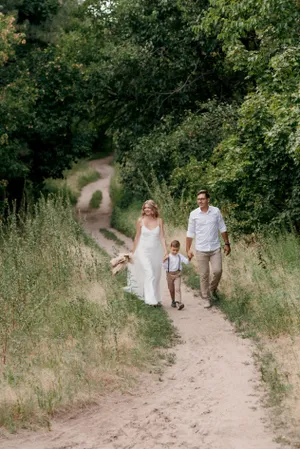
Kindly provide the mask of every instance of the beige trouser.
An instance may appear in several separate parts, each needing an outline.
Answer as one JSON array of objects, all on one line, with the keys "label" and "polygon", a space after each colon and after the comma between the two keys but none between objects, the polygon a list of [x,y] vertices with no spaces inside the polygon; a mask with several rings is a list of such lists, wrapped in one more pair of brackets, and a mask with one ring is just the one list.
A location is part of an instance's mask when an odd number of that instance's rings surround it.
[{"label": "beige trouser", "polygon": [[178,301],[178,303],[181,303],[181,272],[179,269],[178,271],[172,272],[167,272],[166,274],[168,286],[172,300]]},{"label": "beige trouser", "polygon": [[[221,250],[219,247],[217,250],[205,252],[200,251],[196,251],[196,256],[198,264],[199,269],[200,281],[200,290],[202,299],[210,299],[210,292],[216,290],[220,281],[222,273],[222,261]],[[211,268],[211,277],[210,274],[210,266]]]}]

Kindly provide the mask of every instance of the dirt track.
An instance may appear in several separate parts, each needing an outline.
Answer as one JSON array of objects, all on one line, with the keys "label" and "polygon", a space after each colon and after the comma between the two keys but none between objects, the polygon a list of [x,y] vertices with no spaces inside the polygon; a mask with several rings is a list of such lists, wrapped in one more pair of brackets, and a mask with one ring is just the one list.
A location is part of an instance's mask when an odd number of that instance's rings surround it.
[{"label": "dirt track", "polygon": [[[181,335],[183,342],[169,352],[176,353],[176,363],[166,368],[164,374],[147,374],[139,388],[130,394],[115,393],[101,399],[98,404],[73,416],[55,421],[51,432],[45,431],[0,441],[0,448],[7,449],[167,449],[277,449],[281,447],[273,441],[274,436],[267,425],[268,419],[266,411],[261,404],[262,394],[259,387],[259,375],[254,365],[252,354],[253,348],[249,340],[244,340],[237,336],[229,322],[215,309],[205,310],[193,293],[184,289],[184,300],[186,307],[182,312],[170,308],[168,295],[165,288],[164,304]],[[109,228],[109,218],[111,211],[108,189],[113,168],[109,164],[110,158],[91,163],[101,173],[102,178],[84,188],[78,204],[81,213],[86,215],[85,227],[110,254],[114,252],[113,244],[99,233],[99,227]],[[88,202],[94,190],[103,190],[103,201],[100,209],[95,212],[88,212]],[[131,244],[129,239],[117,232],[130,248]]]}]

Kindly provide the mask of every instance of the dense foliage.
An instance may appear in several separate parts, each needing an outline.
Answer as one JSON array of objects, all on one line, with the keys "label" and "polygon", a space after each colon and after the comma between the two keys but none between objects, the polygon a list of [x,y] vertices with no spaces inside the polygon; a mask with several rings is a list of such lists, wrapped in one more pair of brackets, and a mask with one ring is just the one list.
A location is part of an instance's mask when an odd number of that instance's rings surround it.
[{"label": "dense foliage", "polygon": [[[6,20],[11,37],[4,42],[6,46],[2,58],[3,63],[0,72],[1,83],[0,110],[0,179],[8,180],[8,191],[13,196],[21,195],[25,180],[39,185],[46,177],[60,177],[64,169],[69,168],[72,162],[91,153],[94,145],[101,143],[104,131],[101,119],[95,116],[94,88],[89,75],[89,66],[80,61],[88,57],[77,51],[79,46],[82,52],[86,43],[80,38],[86,31],[88,25],[81,22],[77,2],[49,0],[34,1],[9,2],[6,8],[16,17],[16,21],[9,15],[3,16]],[[23,37],[19,46],[13,45],[12,38],[16,42],[19,34],[12,35],[12,28],[15,22],[15,29],[21,32]],[[7,35],[5,29],[2,34]]]},{"label": "dense foliage", "polygon": [[47,177],[58,177],[75,160],[101,147],[105,135],[113,138],[124,184],[124,191],[133,191],[140,199],[148,194],[151,184],[164,181],[174,196],[193,204],[195,192],[201,187],[211,188],[214,202],[222,206],[239,229],[249,231],[262,224],[291,224],[300,228],[299,171],[300,152],[299,135],[299,64],[300,58],[299,35],[299,2],[292,0],[231,1],[227,0],[118,0],[111,2],[88,0],[79,3],[74,0],[7,0],[0,16],[1,47],[0,52],[0,158],[0,180],[7,184],[12,196],[17,195],[27,180],[39,184]]}]

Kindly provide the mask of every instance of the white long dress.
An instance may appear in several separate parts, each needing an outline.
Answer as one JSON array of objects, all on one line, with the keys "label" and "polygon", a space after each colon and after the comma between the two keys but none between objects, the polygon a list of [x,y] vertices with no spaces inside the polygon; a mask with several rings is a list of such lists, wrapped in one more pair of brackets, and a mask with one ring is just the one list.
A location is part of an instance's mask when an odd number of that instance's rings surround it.
[{"label": "white long dress", "polygon": [[136,294],[140,299],[144,300],[145,304],[156,305],[161,303],[161,292],[160,285],[162,269],[163,250],[160,239],[160,225],[151,230],[142,223],[141,228],[141,233],[137,248],[134,254],[134,263],[128,265],[128,275],[126,291]]}]

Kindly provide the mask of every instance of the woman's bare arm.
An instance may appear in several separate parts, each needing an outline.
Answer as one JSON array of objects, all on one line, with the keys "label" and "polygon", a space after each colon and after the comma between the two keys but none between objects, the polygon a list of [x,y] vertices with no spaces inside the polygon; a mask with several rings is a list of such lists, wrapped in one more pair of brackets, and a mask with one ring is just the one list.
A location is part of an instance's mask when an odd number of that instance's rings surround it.
[{"label": "woman's bare arm", "polygon": [[160,219],[160,238],[164,251],[164,257],[168,254],[168,250],[165,237],[164,224],[162,219]]},{"label": "woman's bare arm", "polygon": [[136,249],[140,238],[141,232],[141,218],[139,218],[136,224],[136,234],[134,239],[133,250],[132,248],[132,253],[134,253]]}]

